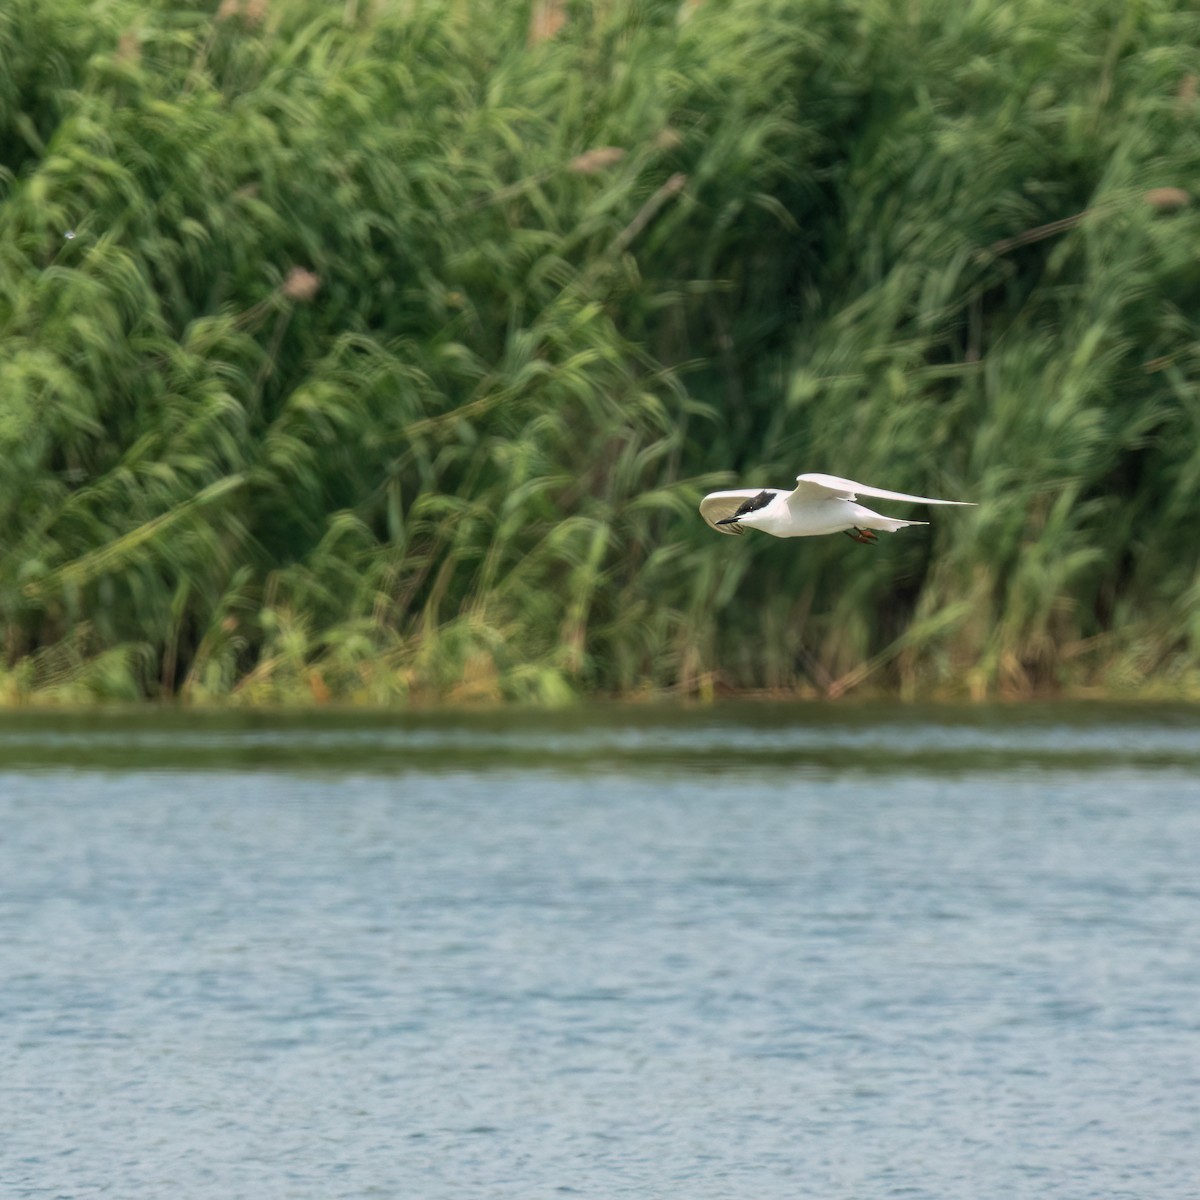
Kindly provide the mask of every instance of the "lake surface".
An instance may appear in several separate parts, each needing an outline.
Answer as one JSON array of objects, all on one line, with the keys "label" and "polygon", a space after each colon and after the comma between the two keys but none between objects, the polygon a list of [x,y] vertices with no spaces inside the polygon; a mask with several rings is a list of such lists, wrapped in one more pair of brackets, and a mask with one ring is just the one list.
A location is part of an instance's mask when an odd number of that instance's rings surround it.
[{"label": "lake surface", "polygon": [[691,711],[639,708],[462,716],[65,716],[19,713],[0,718],[0,1196],[153,1198],[512,1197],[845,1198],[1194,1198],[1200,1178],[1200,709],[1097,706],[946,709],[748,705]]}]

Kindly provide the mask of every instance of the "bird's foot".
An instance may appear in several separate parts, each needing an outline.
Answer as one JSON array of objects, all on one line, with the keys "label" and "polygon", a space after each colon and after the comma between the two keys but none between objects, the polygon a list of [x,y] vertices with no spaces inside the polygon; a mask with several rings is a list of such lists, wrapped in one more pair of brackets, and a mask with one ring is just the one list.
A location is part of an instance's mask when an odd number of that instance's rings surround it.
[{"label": "bird's foot", "polygon": [[878,540],[877,535],[874,531],[857,527],[853,527],[852,529],[843,531],[852,539],[861,544],[873,544]]}]

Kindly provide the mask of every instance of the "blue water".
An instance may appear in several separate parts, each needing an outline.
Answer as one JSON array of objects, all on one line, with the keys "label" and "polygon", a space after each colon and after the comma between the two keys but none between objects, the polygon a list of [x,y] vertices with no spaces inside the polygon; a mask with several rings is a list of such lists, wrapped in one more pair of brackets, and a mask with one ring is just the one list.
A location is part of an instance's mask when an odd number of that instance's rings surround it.
[{"label": "blue water", "polygon": [[1200,717],[1188,709],[911,710],[743,708],[687,713],[630,710],[551,716],[271,719],[11,717],[0,722],[0,1197],[391,1197],[968,1198],[1193,1198],[1200,1190]]}]

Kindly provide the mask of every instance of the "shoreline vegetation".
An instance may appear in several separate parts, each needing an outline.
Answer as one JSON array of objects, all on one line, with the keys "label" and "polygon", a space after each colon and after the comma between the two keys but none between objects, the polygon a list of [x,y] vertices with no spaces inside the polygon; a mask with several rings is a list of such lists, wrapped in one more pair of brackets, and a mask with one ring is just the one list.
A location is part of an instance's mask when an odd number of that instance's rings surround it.
[{"label": "shoreline vegetation", "polygon": [[[206,706],[565,703],[577,698],[861,697],[978,700],[1050,696],[1200,698],[1200,18],[1186,0],[1104,0],[1082,9],[1041,0],[849,0],[545,0],[501,6],[476,0],[104,0],[8,0],[0,14],[0,705],[151,701]],[[845,539],[718,538],[698,518],[699,496],[719,486],[785,486],[801,471],[825,471],[900,490],[978,502],[864,549]]]}]

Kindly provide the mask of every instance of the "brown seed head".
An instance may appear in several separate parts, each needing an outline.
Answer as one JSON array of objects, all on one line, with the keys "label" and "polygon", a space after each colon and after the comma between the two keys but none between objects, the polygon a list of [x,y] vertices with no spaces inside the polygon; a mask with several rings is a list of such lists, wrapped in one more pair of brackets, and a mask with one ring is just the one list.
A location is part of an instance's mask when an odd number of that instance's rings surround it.
[{"label": "brown seed head", "polygon": [[259,27],[265,19],[269,8],[269,0],[244,0],[243,9],[243,17],[247,26],[251,28]]},{"label": "brown seed head", "polygon": [[627,153],[623,148],[612,146],[594,148],[578,155],[569,162],[568,169],[579,174],[595,174],[608,168],[621,161]]},{"label": "brown seed head", "polygon": [[1160,211],[1172,211],[1186,206],[1190,201],[1190,194],[1183,188],[1167,186],[1151,189],[1145,192],[1143,197],[1144,201],[1152,207]]},{"label": "brown seed head", "polygon": [[320,287],[321,281],[318,275],[302,267],[292,267],[280,289],[286,298],[299,302],[309,302],[314,298]]},{"label": "brown seed head", "polygon": [[130,29],[121,34],[118,43],[116,54],[117,60],[122,63],[136,66],[141,60],[141,40],[136,31]]},{"label": "brown seed head", "polygon": [[219,23],[238,16],[247,28],[256,28],[263,23],[269,8],[269,0],[222,0],[215,17]]},{"label": "brown seed head", "polygon": [[537,0],[532,10],[527,43],[532,46],[556,36],[566,23],[566,7],[565,0]]}]

